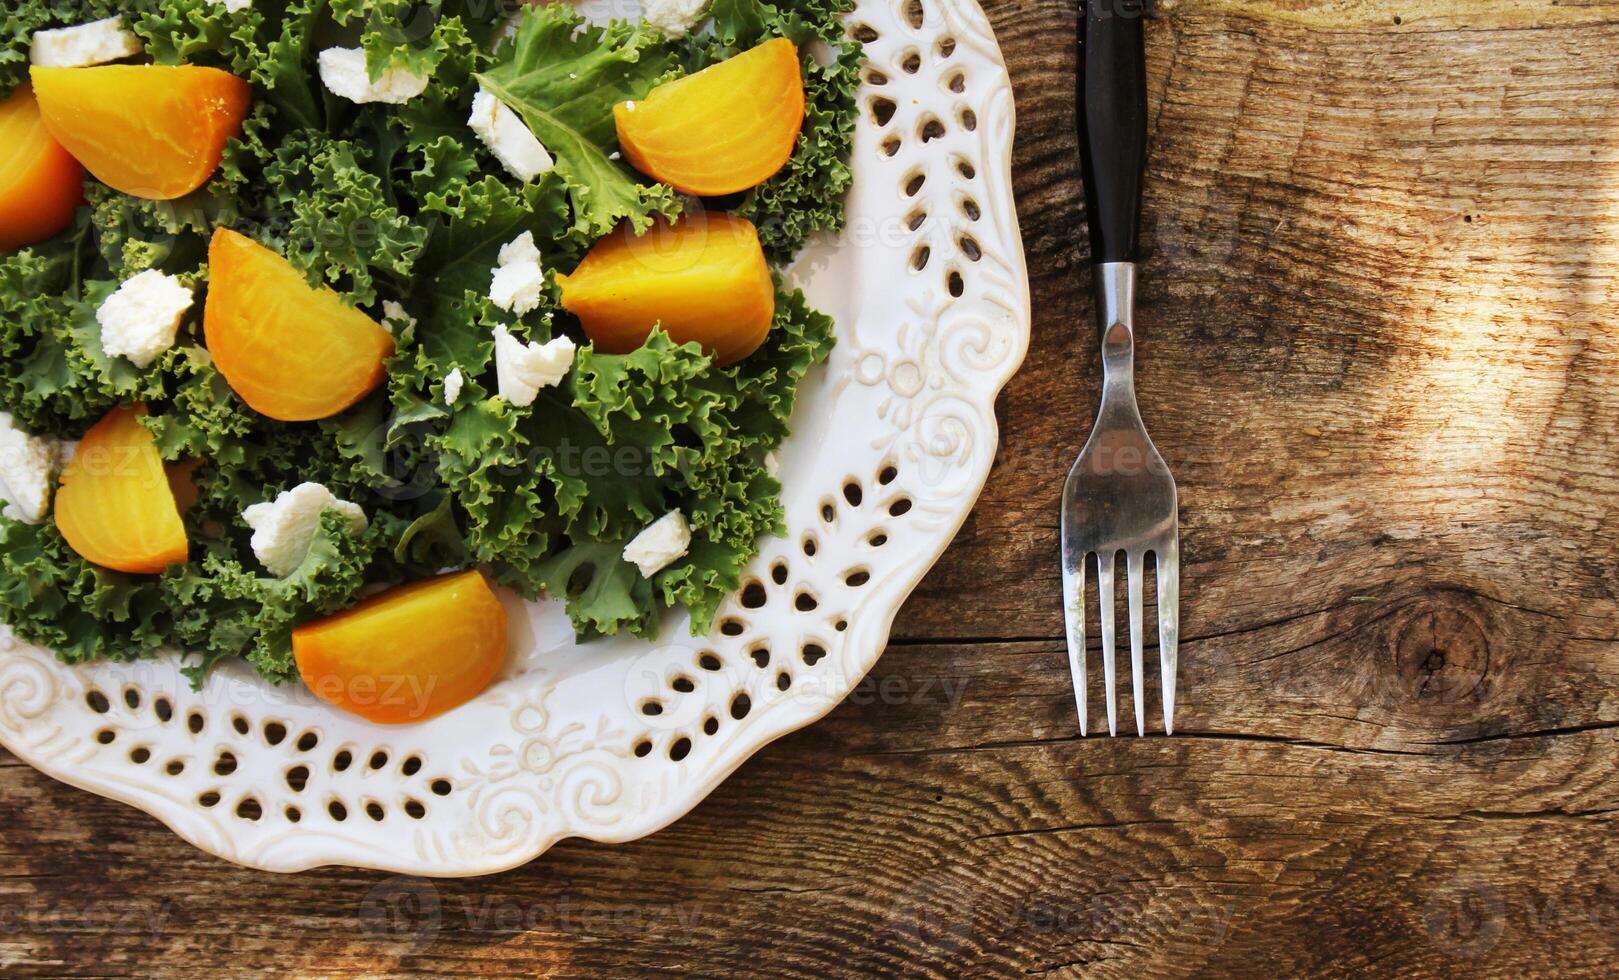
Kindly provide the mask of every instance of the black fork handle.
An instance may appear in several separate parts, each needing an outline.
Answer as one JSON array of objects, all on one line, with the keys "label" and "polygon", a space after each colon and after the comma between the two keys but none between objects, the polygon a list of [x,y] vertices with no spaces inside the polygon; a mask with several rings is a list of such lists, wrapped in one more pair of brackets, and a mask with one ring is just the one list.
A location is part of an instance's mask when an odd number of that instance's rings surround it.
[{"label": "black fork handle", "polygon": [[1145,67],[1144,30],[1146,0],[1086,0],[1082,27],[1079,82],[1080,140],[1093,264],[1137,261],[1142,188],[1147,152],[1147,87]]}]

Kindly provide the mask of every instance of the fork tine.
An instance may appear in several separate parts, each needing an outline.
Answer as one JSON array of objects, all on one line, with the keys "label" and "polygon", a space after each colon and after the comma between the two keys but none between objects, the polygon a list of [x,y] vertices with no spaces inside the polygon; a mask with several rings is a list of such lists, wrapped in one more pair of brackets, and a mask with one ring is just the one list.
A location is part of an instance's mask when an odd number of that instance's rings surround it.
[{"label": "fork tine", "polygon": [[1166,547],[1156,555],[1158,594],[1158,613],[1160,636],[1160,658],[1163,712],[1166,734],[1173,734],[1178,658],[1179,565],[1178,558],[1178,527]]},{"label": "fork tine", "polygon": [[1112,551],[1098,552],[1098,585],[1103,659],[1109,734],[1116,736],[1115,614],[1113,594],[1115,555]]},{"label": "fork tine", "polygon": [[1088,703],[1086,665],[1086,641],[1084,595],[1087,555],[1082,555],[1074,570],[1064,567],[1063,584],[1065,617],[1067,625],[1067,644],[1081,737],[1088,735]]},{"label": "fork tine", "polygon": [[1127,552],[1128,602],[1134,712],[1139,736],[1145,736],[1144,720],[1143,603],[1144,552]]}]

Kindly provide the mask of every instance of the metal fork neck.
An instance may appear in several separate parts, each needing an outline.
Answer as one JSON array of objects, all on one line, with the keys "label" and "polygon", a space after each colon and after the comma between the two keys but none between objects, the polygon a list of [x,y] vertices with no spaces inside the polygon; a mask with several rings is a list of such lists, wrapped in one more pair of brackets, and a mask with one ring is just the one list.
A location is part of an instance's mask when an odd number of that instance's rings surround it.
[{"label": "metal fork neck", "polygon": [[1134,320],[1137,264],[1130,262],[1115,262],[1094,265],[1093,272],[1096,294],[1096,308],[1100,330],[1105,388],[1122,385],[1133,388]]}]

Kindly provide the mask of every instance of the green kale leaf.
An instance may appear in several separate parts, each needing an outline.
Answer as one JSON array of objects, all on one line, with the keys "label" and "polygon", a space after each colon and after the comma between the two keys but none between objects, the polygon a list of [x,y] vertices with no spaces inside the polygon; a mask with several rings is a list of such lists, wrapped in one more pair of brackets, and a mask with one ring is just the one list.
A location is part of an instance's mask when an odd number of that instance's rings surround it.
[{"label": "green kale leaf", "polygon": [[671,218],[679,213],[680,202],[671,187],[638,182],[618,159],[618,144],[612,108],[617,103],[644,97],[654,86],[676,74],[675,58],[659,33],[647,23],[617,22],[605,27],[591,25],[564,5],[550,4],[528,12],[512,43],[501,48],[499,63],[475,77],[482,86],[519,115],[556,158],[556,169],[566,178],[579,225],[592,240],[608,233],[624,218],[643,231],[658,213]]},{"label": "green kale leaf", "polygon": [[[863,56],[861,46],[847,37],[840,17],[854,6],[851,0],[783,0],[772,5],[758,0],[716,0],[711,10],[715,31],[695,34],[682,43],[682,60],[689,70],[697,70],[748,49],[772,37],[786,37],[799,46],[806,94],[806,117],[797,148],[785,167],[770,179],[736,199],[720,202],[758,225],[762,242],[773,263],[788,263],[813,233],[840,231],[844,224],[844,198],[853,178],[849,165],[857,116],[856,99]],[[817,54],[823,49],[831,54],[825,64]]]}]

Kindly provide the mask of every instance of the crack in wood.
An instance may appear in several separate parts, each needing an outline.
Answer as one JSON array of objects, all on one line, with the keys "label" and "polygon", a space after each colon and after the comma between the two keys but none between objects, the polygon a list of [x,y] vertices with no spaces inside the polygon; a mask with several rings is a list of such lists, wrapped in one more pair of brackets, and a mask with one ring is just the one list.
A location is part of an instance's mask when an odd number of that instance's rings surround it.
[{"label": "crack in wood", "polygon": [[1356,747],[1282,736],[1208,731],[1184,730],[1177,728],[1174,738],[1268,744],[1297,748],[1358,755],[1412,756],[1425,756],[1434,754],[1429,752],[1365,747]]},{"label": "crack in wood", "polygon": [[1495,811],[1471,810],[1452,815],[1424,815],[1421,819],[1444,822],[1473,820],[1482,821],[1561,820],[1580,822],[1619,813],[1619,807],[1598,809],[1580,810],[1547,809],[1528,811]]},{"label": "crack in wood", "polygon": [[1461,746],[1485,744],[1504,741],[1526,740],[1565,737],[1619,729],[1619,720],[1610,722],[1597,722],[1551,729],[1519,731],[1489,734],[1450,740],[1442,740],[1423,743],[1436,746]]}]

